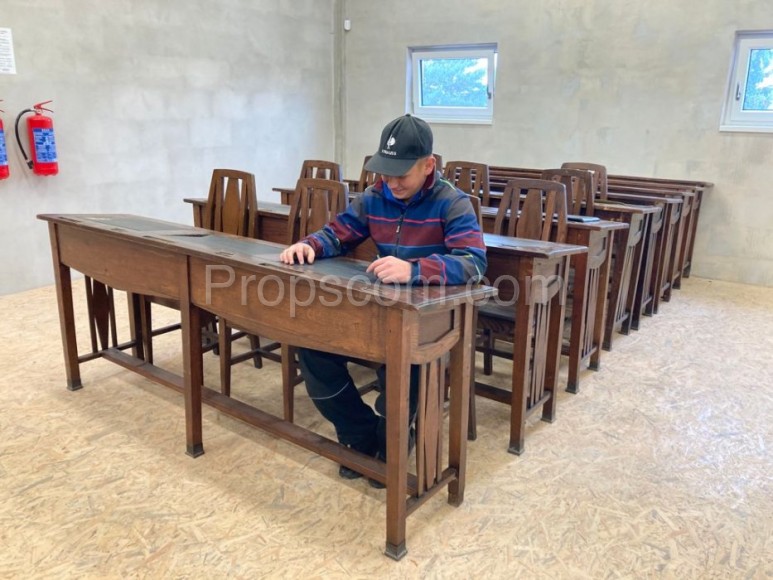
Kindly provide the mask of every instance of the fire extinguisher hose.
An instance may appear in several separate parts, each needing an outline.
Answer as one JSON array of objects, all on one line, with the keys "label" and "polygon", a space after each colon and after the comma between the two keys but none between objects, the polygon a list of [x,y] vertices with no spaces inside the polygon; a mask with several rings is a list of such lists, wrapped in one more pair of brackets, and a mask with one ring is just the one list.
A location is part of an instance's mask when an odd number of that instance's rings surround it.
[{"label": "fire extinguisher hose", "polygon": [[33,167],[33,162],[27,155],[20,138],[19,131],[19,123],[23,115],[29,113],[33,113],[36,111],[33,109],[26,109],[21,111],[17,117],[15,123],[15,134],[18,145],[29,168],[32,169]]}]

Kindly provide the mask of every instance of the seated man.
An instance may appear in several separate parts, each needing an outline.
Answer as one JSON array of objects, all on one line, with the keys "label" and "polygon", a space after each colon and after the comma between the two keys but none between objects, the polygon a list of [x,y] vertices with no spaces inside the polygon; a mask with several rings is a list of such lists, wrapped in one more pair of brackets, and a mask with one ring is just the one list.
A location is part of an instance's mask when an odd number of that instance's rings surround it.
[{"label": "seated man", "polygon": [[[485,246],[479,224],[468,196],[446,181],[436,169],[432,153],[433,135],[427,123],[416,117],[406,115],[390,122],[382,131],[379,149],[366,164],[366,169],[381,175],[381,179],[352,201],[351,205],[328,225],[285,249],[279,258],[285,263],[312,263],[317,257],[324,258],[345,254],[370,236],[376,245],[379,257],[367,267],[381,282],[404,284],[463,284],[481,279],[486,269]],[[365,454],[386,460],[386,439],[385,430],[386,388],[382,390],[375,403],[375,411],[363,401],[347,369],[348,357],[307,349],[299,349],[299,361],[309,395],[320,412],[334,424],[339,442]],[[419,366],[411,368],[409,413],[412,423],[415,418],[418,396]],[[358,472],[341,465],[339,475],[350,480],[362,476]],[[382,366],[378,375],[383,388],[385,374]],[[371,481],[373,487],[383,487],[379,482]],[[415,441],[411,427],[409,442]]]}]

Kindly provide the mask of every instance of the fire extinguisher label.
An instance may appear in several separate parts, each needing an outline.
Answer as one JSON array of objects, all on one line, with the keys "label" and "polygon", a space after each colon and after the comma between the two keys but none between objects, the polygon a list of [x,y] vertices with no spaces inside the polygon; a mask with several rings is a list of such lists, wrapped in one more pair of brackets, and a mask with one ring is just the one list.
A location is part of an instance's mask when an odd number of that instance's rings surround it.
[{"label": "fire extinguisher label", "polygon": [[50,128],[33,128],[34,146],[36,157],[36,163],[57,163],[57,156],[54,133],[54,130]]},{"label": "fire extinguisher label", "polygon": [[4,166],[8,165],[7,153],[6,146],[4,131],[0,130],[0,166]]}]

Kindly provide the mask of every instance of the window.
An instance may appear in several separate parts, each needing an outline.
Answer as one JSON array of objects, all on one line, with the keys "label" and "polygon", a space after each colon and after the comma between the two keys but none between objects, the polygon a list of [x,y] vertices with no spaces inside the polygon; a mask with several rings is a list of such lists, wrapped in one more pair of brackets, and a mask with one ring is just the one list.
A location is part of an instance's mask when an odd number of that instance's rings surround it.
[{"label": "window", "polygon": [[736,33],[733,59],[730,72],[726,97],[723,109],[720,130],[727,131],[773,132],[773,31],[740,31]]},{"label": "window", "polygon": [[491,124],[493,117],[494,86],[496,66],[496,44],[434,47],[421,47],[409,48],[408,72],[407,111],[430,122],[469,123]]}]

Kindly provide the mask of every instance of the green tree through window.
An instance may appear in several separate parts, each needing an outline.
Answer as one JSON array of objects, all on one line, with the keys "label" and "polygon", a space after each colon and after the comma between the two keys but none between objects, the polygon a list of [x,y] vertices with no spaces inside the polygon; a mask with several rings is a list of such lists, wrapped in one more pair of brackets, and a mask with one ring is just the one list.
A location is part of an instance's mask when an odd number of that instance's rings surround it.
[{"label": "green tree through window", "polygon": [[421,96],[422,106],[438,107],[486,107],[488,98],[487,59],[427,59],[421,61],[421,72],[422,76],[421,89]]},{"label": "green tree through window", "polygon": [[496,44],[477,44],[473,45],[457,45],[410,47],[407,68],[406,111],[431,122],[450,123],[492,124],[493,120],[497,58]]}]

